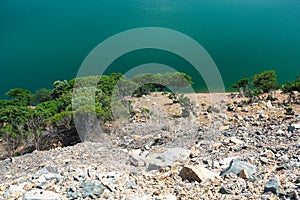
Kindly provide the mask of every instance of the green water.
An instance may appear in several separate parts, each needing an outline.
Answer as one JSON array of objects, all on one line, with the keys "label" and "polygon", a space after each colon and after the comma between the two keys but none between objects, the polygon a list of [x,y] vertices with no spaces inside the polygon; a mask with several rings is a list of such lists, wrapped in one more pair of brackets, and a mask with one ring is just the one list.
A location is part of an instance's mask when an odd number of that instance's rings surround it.
[{"label": "green water", "polygon": [[[176,30],[188,35],[200,43],[208,52],[217,64],[227,88],[238,79],[266,70],[273,69],[277,72],[279,82],[283,83],[288,80],[293,80],[300,71],[300,0],[294,0],[206,0],[99,0],[0,0],[0,94],[4,93],[11,88],[22,87],[33,91],[42,87],[51,87],[52,82],[58,79],[70,79],[76,76],[77,70],[88,53],[97,45],[104,40],[113,35],[126,30],[139,27],[163,27]],[[153,50],[147,50],[143,52],[137,51],[121,57],[113,63],[108,71],[125,71],[136,65],[149,62],[163,63],[182,71],[191,71],[189,64],[174,55]],[[194,80],[202,88],[200,79],[193,72]]]}]

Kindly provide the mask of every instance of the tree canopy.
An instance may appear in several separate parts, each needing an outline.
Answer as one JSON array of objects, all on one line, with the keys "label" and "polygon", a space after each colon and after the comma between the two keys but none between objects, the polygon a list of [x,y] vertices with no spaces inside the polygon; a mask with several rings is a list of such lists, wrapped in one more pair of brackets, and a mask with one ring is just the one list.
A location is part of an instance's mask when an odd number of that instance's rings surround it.
[{"label": "tree canopy", "polygon": [[31,105],[33,97],[32,93],[29,91],[22,88],[14,88],[16,89],[12,89],[6,93],[8,96],[16,100],[22,104],[25,105]]},{"label": "tree canopy", "polygon": [[[192,112],[191,103],[187,98],[178,94],[180,90],[193,84],[191,76],[181,72],[169,72],[165,73],[148,73],[135,76],[130,80],[119,73],[113,73],[109,75],[83,77],[79,78],[75,78],[69,81],[65,80],[58,80],[53,83],[53,88],[50,89],[42,88],[38,90],[33,94],[28,90],[21,88],[10,89],[6,94],[10,97],[10,100],[0,100],[0,136],[4,138],[8,144],[14,144],[13,147],[25,140],[31,140],[38,149],[41,135],[46,131],[62,129],[62,130],[75,128],[73,116],[76,115],[80,116],[84,119],[92,113],[96,113],[97,119],[97,123],[115,120],[115,119],[129,114],[130,102],[124,97],[133,95],[138,96],[146,95],[154,91],[173,91],[170,96],[183,107],[183,116],[187,117]],[[267,93],[278,88],[275,71],[270,70],[256,74],[251,78],[242,78],[231,86],[251,95],[258,95],[260,91]],[[300,91],[300,75],[298,75],[295,81],[285,83],[281,88],[284,93],[292,94],[293,91]],[[118,98],[117,102],[111,98]]]},{"label": "tree canopy", "polygon": [[253,81],[252,82],[253,86],[257,88],[258,90],[262,90],[264,93],[268,93],[273,90],[276,89],[278,89],[279,85],[277,82],[276,76],[277,76],[274,70],[268,70],[270,71],[265,71],[258,74],[255,74],[252,78]]}]

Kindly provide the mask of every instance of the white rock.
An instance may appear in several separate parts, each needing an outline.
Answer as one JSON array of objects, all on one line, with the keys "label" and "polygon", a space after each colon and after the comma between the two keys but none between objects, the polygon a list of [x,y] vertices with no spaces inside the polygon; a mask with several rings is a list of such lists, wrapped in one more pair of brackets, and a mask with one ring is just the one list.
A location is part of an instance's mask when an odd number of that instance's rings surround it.
[{"label": "white rock", "polygon": [[244,144],[245,142],[233,136],[233,137],[230,138],[230,142],[234,143],[235,144]]},{"label": "white rock", "polygon": [[28,192],[24,195],[24,196],[23,200],[60,200],[60,197],[55,193],[50,191],[40,190],[32,190]]},{"label": "white rock", "polygon": [[276,133],[277,134],[284,134],[285,132],[283,130],[279,129]]},{"label": "white rock", "polygon": [[224,175],[232,173],[238,175],[240,174],[241,170],[246,170],[247,172],[247,173],[251,179],[254,179],[253,174],[256,173],[257,169],[257,167],[253,165],[239,160],[233,159],[230,164],[229,168],[224,171],[221,172],[220,176],[224,176]]},{"label": "white rock", "polygon": [[230,163],[233,159],[238,159],[238,157],[230,157],[226,158],[222,160],[219,161],[219,163],[222,169],[227,169],[229,167]]},{"label": "white rock", "polygon": [[220,166],[219,162],[218,161],[214,161],[213,164],[214,169],[215,168],[219,168]]},{"label": "white rock", "polygon": [[25,191],[25,189],[24,191],[22,187],[24,186],[18,185],[20,186],[14,185],[12,185],[8,188],[10,189],[6,191],[3,195],[4,198],[7,199],[17,199],[21,196],[22,196]]},{"label": "white rock", "polygon": [[146,158],[140,158],[143,160],[147,163],[148,169],[148,170],[156,168],[157,167],[153,167],[156,166],[159,168],[166,166],[171,166],[176,162],[186,163],[185,162],[186,160],[189,156],[191,151],[187,149],[176,147],[172,147],[174,148],[169,148],[164,151],[165,152],[159,153],[148,154]]},{"label": "white rock", "polygon": [[266,103],[266,107],[270,109],[273,109],[274,108],[270,100]]},{"label": "white rock", "polygon": [[[139,199],[144,200],[152,200],[152,199],[151,195],[146,195],[141,198]],[[135,199],[136,198],[132,199],[135,200]]]},{"label": "white rock", "polygon": [[290,125],[293,126],[297,129],[300,129],[300,121],[297,122]]}]

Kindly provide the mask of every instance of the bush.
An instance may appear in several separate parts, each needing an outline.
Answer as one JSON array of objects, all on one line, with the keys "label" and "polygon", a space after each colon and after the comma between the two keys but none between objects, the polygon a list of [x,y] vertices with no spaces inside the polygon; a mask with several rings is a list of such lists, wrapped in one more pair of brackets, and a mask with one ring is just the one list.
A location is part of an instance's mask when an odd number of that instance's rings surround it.
[{"label": "bush", "polygon": [[253,81],[252,83],[257,89],[262,91],[265,93],[269,93],[271,90],[278,89],[278,84],[276,79],[276,75],[275,71],[271,70],[270,71],[266,71],[255,75],[252,77]]},{"label": "bush", "polygon": [[40,88],[42,89],[37,90],[34,95],[34,103],[37,104],[48,101],[52,100],[51,99],[51,90],[44,88]]},{"label": "bush", "polygon": [[20,102],[22,105],[27,106],[31,105],[33,98],[33,96],[30,91],[26,90],[22,88],[14,88],[16,89],[12,89],[6,93],[8,96]]},{"label": "bush", "polygon": [[73,125],[74,127],[73,116],[72,118],[73,112],[71,111],[63,111],[65,112],[58,113],[53,116],[49,119],[50,123],[56,128],[60,130],[69,129],[71,129]]}]

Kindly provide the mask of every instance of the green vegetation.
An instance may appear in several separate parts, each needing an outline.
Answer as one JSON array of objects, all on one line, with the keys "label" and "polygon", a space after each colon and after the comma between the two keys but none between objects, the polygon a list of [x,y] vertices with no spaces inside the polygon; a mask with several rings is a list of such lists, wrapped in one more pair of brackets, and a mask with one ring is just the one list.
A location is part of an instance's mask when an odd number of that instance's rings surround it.
[{"label": "green vegetation", "polygon": [[294,91],[295,93],[295,91],[300,92],[300,75],[298,75],[296,80],[292,82],[289,81],[282,85],[281,91],[282,89],[283,93],[285,93],[289,94],[289,104],[291,104],[293,99],[295,102],[296,98]]},{"label": "green vegetation", "polygon": [[239,89],[239,94],[242,98],[245,95],[250,98],[250,102],[254,101],[258,95],[266,93],[268,94],[268,98],[266,99],[273,100],[274,100],[273,96],[272,91],[277,89],[279,88],[279,84],[277,82],[276,76],[277,76],[275,71],[271,70],[268,71],[266,71],[253,75],[251,79],[252,80],[250,83],[250,78],[245,78],[241,79],[236,83],[232,85],[232,88],[235,88]]},{"label": "green vegetation", "polygon": [[[158,74],[141,74],[129,79],[118,73],[113,73],[109,75],[95,76],[85,77],[73,79],[69,81],[55,81],[51,90],[44,88],[39,89],[33,94],[29,91],[22,88],[18,88],[12,89],[6,93],[10,100],[0,100],[0,136],[6,144],[7,150],[12,156],[16,149],[21,146],[25,148],[29,146],[39,150],[44,142],[44,137],[53,134],[64,134],[65,131],[71,130],[75,130],[74,116],[78,117],[88,124],[103,123],[101,122],[111,121],[129,116],[133,113],[128,96],[133,96],[140,97],[155,91],[169,93],[169,98],[173,100],[173,103],[179,103],[182,109],[182,113],[181,117],[189,117],[194,111],[194,106],[190,99],[183,95],[180,90],[193,84],[191,77],[183,73],[177,72],[172,73]],[[268,99],[273,100],[272,91],[279,88],[279,84],[277,83],[275,71],[266,71],[255,75],[250,78],[244,78],[236,82],[232,87],[238,89],[240,97],[246,96],[250,98],[249,102],[253,102],[261,94],[268,94]],[[289,94],[289,104],[297,101],[295,93],[296,91],[300,92],[300,74],[294,81],[285,83],[281,87],[282,92]],[[150,115],[151,111],[147,110],[143,110],[143,114]],[[90,117],[96,112],[96,119]],[[76,127],[80,129],[86,127]],[[88,121],[92,119],[96,121]]]},{"label": "green vegetation", "polygon": [[293,99],[294,102],[297,102],[297,98],[295,94],[295,92],[300,92],[300,74],[299,74],[294,82],[289,81],[285,83],[281,86],[277,83],[277,79],[276,78],[277,76],[275,71],[271,70],[268,71],[266,71],[253,75],[251,79],[249,78],[245,78],[241,79],[236,83],[232,84],[232,88],[238,89],[240,98],[241,97],[246,96],[250,98],[248,103],[250,103],[256,100],[259,96],[260,95],[265,93],[268,94],[267,100],[274,100],[273,94],[273,90],[280,89],[284,93],[289,94],[289,104],[291,104]]},{"label": "green vegetation", "polygon": [[138,84],[139,88],[135,90],[134,94],[139,97],[143,95],[147,95],[151,92],[157,91],[161,92],[162,91],[173,91],[174,94],[177,94],[181,89],[193,85],[192,78],[188,75],[184,73],[178,72],[170,73],[169,71],[168,73],[162,74],[156,73],[158,74],[152,74],[150,73],[138,75],[132,78],[133,81]]},{"label": "green vegetation", "polygon": [[161,91],[165,89],[165,88],[163,85],[163,75],[161,74],[155,74],[148,73],[144,74],[141,74],[136,76],[132,78],[133,81],[138,84],[139,88],[135,91],[135,95],[139,97],[140,97],[143,95],[147,95],[151,92],[157,91]]},{"label": "green vegetation", "polygon": [[239,94],[242,98],[244,95],[245,92],[247,94],[249,91],[249,87],[250,79],[248,78],[242,78],[244,79],[240,79],[236,84],[235,82],[232,86],[232,88],[235,88],[239,90]]},{"label": "green vegetation", "polygon": [[262,93],[267,93],[269,94],[268,99],[273,100],[272,90],[278,89],[279,88],[279,84],[277,83],[276,76],[277,76],[275,72],[276,71],[271,70],[270,71],[266,71],[255,75],[252,77],[253,83],[252,81],[253,86],[257,88],[257,90],[264,92]]},{"label": "green vegetation", "polygon": [[33,96],[30,91],[20,88],[14,88],[16,89],[12,89],[6,93],[8,96],[21,103],[22,105],[27,106],[31,105],[33,97]]},{"label": "green vegetation", "polygon": [[[189,86],[191,83],[191,77],[183,73],[174,72],[176,73],[154,74],[144,74],[135,76],[130,80],[126,78],[121,74],[115,73],[108,75],[84,77],[73,79],[69,81],[65,80],[64,81],[58,80],[54,82],[51,90],[43,88],[39,89],[33,95],[30,91],[20,88],[13,89],[7,92],[8,97],[12,100],[0,100],[0,137],[4,139],[8,151],[13,154],[16,148],[22,146],[25,148],[31,146],[38,150],[43,148],[40,146],[44,144],[43,138],[48,135],[62,133],[67,130],[75,129],[74,115],[84,120],[90,120],[92,114],[96,112],[97,120],[93,123],[97,123],[115,120],[124,116],[128,116],[132,113],[130,102],[125,98],[132,95],[139,96],[146,95],[154,91],[163,91],[169,88],[177,92],[182,88]],[[76,127],[80,129],[85,127]]]},{"label": "green vegetation", "polygon": [[38,104],[43,102],[50,101],[51,99],[51,90],[44,88],[40,88],[42,89],[37,90],[34,95],[33,97],[34,101],[34,104]]}]

